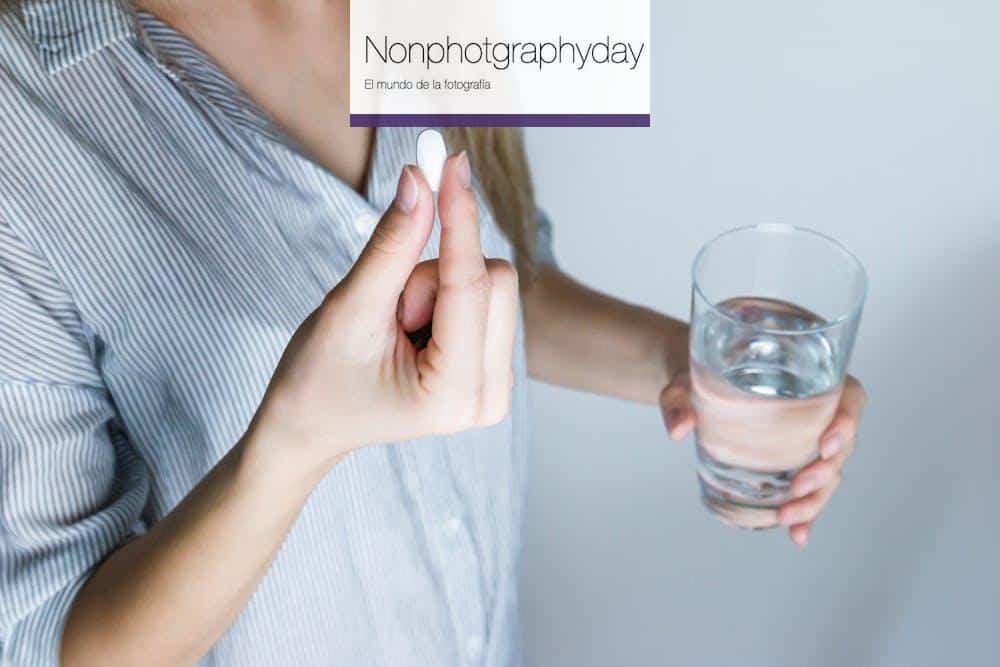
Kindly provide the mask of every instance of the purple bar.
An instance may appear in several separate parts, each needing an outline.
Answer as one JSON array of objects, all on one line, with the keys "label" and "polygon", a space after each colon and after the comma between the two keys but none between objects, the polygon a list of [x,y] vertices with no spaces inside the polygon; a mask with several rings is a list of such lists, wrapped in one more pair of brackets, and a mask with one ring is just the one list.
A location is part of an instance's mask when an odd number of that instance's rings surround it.
[{"label": "purple bar", "polygon": [[470,127],[650,127],[650,114],[449,114],[445,115],[429,114],[350,114],[350,127],[449,127],[453,126]]}]

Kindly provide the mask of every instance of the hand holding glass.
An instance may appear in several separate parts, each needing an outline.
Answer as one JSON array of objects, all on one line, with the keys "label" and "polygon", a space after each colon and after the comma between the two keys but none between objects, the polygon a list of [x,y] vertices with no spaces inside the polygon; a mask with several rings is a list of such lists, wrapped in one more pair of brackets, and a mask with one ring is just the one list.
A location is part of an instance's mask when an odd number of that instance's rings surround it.
[{"label": "hand holding glass", "polygon": [[838,406],[866,292],[866,276],[858,260],[838,243],[818,233],[784,225],[763,225],[732,230],[705,245],[694,262],[690,344],[692,401],[697,417],[696,435],[699,476],[704,504],[724,522],[740,527],[759,529],[777,525],[777,509],[791,499],[791,482],[796,473],[819,456],[819,437],[829,424]]}]

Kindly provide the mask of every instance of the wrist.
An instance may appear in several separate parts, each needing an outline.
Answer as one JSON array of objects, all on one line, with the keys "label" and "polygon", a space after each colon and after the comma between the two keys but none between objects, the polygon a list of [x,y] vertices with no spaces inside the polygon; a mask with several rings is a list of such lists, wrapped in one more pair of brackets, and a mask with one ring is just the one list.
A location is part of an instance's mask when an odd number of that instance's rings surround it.
[{"label": "wrist", "polygon": [[345,456],[344,450],[334,447],[320,447],[312,443],[301,434],[288,431],[268,417],[262,409],[253,419],[245,434],[238,444],[241,471],[246,478],[257,484],[276,485],[309,491]]},{"label": "wrist", "polygon": [[684,322],[659,315],[659,321],[655,329],[656,333],[652,344],[653,352],[652,366],[656,369],[657,380],[654,384],[655,396],[652,396],[652,403],[658,403],[663,389],[681,372],[687,371],[689,367],[689,350],[688,325]]}]

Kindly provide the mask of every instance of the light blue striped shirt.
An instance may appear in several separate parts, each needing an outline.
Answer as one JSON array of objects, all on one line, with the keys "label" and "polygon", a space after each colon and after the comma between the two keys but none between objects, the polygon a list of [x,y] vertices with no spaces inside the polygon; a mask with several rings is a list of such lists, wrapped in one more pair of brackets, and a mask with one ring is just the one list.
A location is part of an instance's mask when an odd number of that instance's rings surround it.
[{"label": "light blue striped shirt", "polygon": [[[114,0],[38,0],[0,10],[0,664],[56,665],[60,633],[73,597],[101,559],[168,513],[243,434],[286,342],[297,326],[349,269],[390,200],[402,165],[412,161],[416,129],[379,129],[364,197],[306,158],[196,47],[151,15],[134,13]],[[519,332],[511,417],[495,427],[412,443],[375,446],[349,456],[318,486],[249,604],[202,662],[206,665],[520,665],[516,581],[527,445],[525,361]],[[480,195],[485,255],[510,258],[511,251]],[[437,255],[436,233],[424,256]]]}]

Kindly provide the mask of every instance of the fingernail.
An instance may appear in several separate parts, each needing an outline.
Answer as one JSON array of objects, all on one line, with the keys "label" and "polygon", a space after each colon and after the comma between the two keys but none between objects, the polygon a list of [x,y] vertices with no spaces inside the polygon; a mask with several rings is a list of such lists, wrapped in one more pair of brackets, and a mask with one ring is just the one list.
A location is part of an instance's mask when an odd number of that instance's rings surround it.
[{"label": "fingernail", "polygon": [[827,459],[831,458],[839,452],[842,446],[842,438],[839,434],[835,434],[827,439],[821,446],[821,454],[822,458]]},{"label": "fingernail", "polygon": [[796,546],[801,550],[805,548],[809,537],[805,534],[796,534],[798,533],[792,535],[792,539]]},{"label": "fingernail", "polygon": [[471,165],[469,160],[467,151],[463,150],[459,155],[458,160],[458,175],[460,182],[465,189],[471,189],[472,176],[471,169]]},{"label": "fingernail", "polygon": [[410,166],[406,165],[403,170],[397,188],[395,203],[398,208],[405,214],[411,213],[416,205],[419,193],[416,180],[410,170]]}]

